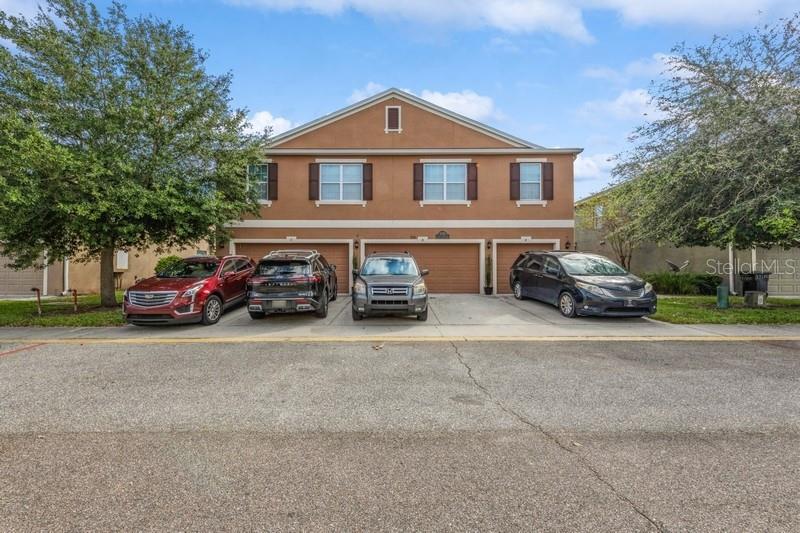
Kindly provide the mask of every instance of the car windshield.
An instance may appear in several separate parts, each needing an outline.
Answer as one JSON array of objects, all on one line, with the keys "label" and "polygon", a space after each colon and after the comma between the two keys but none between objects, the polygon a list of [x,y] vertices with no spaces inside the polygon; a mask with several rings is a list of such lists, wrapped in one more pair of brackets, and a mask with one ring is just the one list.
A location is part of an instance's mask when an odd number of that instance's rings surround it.
[{"label": "car windshield", "polygon": [[371,257],[366,260],[363,266],[361,274],[365,276],[380,275],[418,275],[418,270],[414,261],[409,257]]},{"label": "car windshield", "polygon": [[307,275],[310,271],[310,266],[307,262],[301,261],[262,261],[257,268],[257,275],[264,276],[282,276]]},{"label": "car windshield", "polygon": [[600,276],[609,275],[626,275],[627,271],[607,258],[601,256],[577,254],[561,255],[559,259],[566,272],[571,275],[595,275]]},{"label": "car windshield", "polygon": [[156,275],[160,278],[206,278],[212,276],[216,271],[219,264],[218,260],[204,260],[202,261],[181,261],[171,266],[165,270]]}]

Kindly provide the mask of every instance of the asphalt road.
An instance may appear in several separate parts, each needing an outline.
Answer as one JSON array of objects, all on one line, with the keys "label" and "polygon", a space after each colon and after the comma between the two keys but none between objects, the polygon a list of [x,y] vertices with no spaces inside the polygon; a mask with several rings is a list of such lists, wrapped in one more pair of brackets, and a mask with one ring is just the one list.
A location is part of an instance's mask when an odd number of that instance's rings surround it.
[{"label": "asphalt road", "polygon": [[0,531],[55,530],[383,530],[800,531],[800,344],[775,342],[610,342],[313,344],[71,345],[0,345]]}]

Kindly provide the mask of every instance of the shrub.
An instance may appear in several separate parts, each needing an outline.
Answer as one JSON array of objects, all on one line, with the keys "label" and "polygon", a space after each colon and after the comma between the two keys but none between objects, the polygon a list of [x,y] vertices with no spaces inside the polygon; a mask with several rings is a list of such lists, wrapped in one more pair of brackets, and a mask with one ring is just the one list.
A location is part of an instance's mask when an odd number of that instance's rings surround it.
[{"label": "shrub", "polygon": [[718,276],[710,274],[687,272],[658,272],[644,274],[642,278],[653,285],[656,292],[661,294],[684,295],[712,295],[716,294],[716,288],[723,280]]},{"label": "shrub", "polygon": [[176,255],[169,255],[160,258],[156,264],[155,269],[156,274],[163,272],[170,269],[182,260],[182,258]]}]

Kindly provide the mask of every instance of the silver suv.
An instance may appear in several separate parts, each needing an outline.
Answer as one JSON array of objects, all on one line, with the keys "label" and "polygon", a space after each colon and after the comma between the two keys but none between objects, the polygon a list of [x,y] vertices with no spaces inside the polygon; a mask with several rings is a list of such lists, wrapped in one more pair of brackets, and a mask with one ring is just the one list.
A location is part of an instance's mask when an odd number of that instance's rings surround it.
[{"label": "silver suv", "polygon": [[360,320],[366,316],[377,314],[414,315],[421,321],[426,321],[428,314],[428,297],[427,290],[423,277],[428,274],[428,270],[419,268],[414,258],[408,252],[396,253],[372,253],[364,262],[360,270],[353,270],[354,279],[352,293],[352,315],[354,320]]}]

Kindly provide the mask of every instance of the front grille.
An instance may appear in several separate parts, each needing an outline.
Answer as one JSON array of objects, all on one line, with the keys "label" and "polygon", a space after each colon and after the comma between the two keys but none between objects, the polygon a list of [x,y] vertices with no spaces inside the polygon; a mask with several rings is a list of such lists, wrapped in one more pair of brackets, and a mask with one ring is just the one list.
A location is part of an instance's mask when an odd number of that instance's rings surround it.
[{"label": "front grille", "polygon": [[605,290],[615,297],[625,298],[636,297],[640,297],[644,295],[644,289],[642,288],[633,290],[629,288],[613,288],[605,287]]},{"label": "front grille", "polygon": [[156,307],[166,305],[173,301],[177,295],[177,291],[156,291],[148,292],[130,291],[128,294],[129,299],[132,304],[143,307]]},{"label": "front grille", "polygon": [[376,286],[371,288],[371,295],[392,296],[408,296],[409,287],[395,286]]},{"label": "front grille", "polygon": [[371,303],[373,305],[404,305],[402,306],[408,305],[408,300],[372,300]]}]

